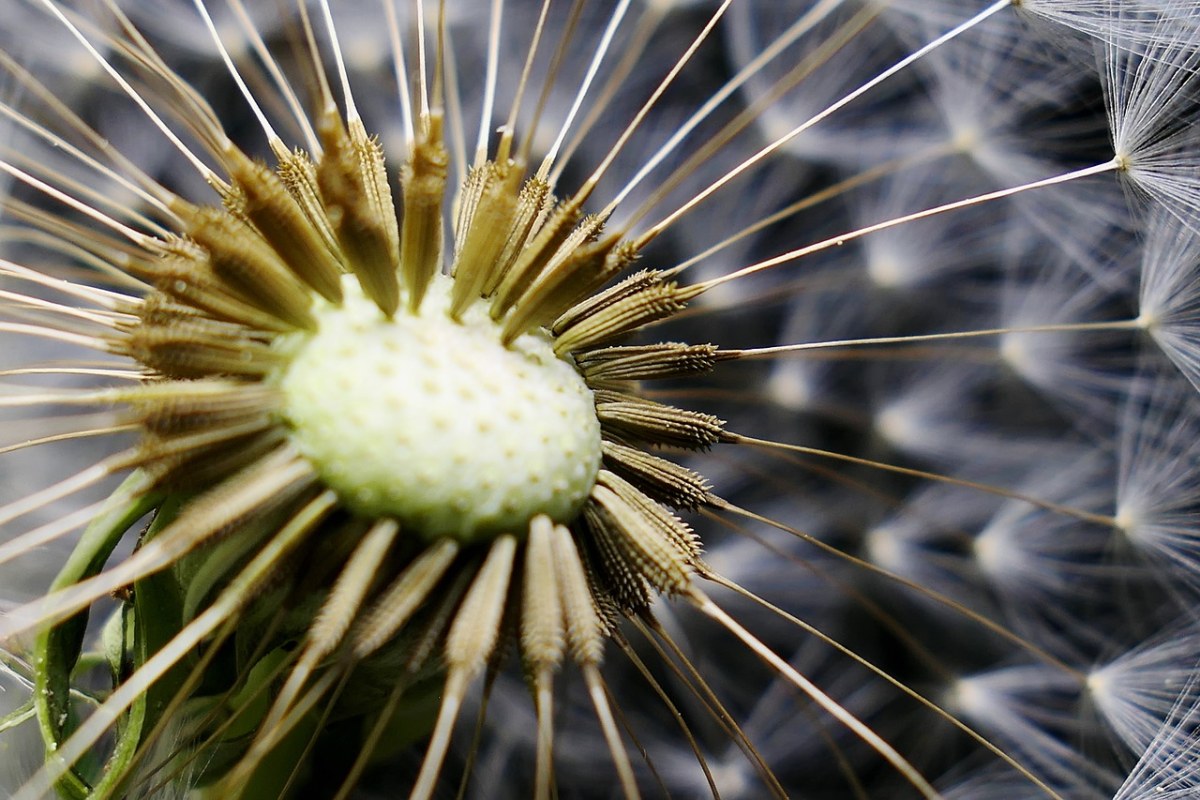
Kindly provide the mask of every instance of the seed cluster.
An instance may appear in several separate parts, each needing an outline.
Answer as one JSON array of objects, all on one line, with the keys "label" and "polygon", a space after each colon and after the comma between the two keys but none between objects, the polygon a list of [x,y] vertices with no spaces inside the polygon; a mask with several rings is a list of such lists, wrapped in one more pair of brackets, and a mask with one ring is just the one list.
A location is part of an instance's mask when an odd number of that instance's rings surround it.
[{"label": "seed cluster", "polygon": [[[611,743],[617,738],[597,672],[604,641],[621,615],[642,614],[659,593],[689,593],[701,543],[671,508],[689,509],[716,501],[702,476],[653,452],[660,448],[704,449],[723,439],[722,420],[647,399],[638,393],[639,382],[707,372],[720,357],[714,346],[675,343],[623,345],[618,340],[680,311],[697,292],[656,271],[641,270],[603,289],[630,267],[638,253],[580,211],[587,193],[559,202],[539,176],[529,179],[503,140],[498,158],[471,170],[458,199],[452,253],[443,253],[446,161],[437,114],[429,116],[402,172],[403,201],[397,214],[380,148],[359,122],[329,110],[320,118],[321,154],[275,148],[274,170],[225,142],[219,152],[229,180],[213,178],[224,207],[174,206],[183,227],[174,239],[149,239],[140,251],[127,250],[124,268],[154,288],[121,310],[128,315],[108,346],[141,362],[148,374],[141,386],[104,395],[128,408],[143,437],[128,465],[141,469],[131,502],[163,497],[169,508],[130,564],[131,572],[189,560],[204,561],[211,592],[246,587],[230,603],[244,622],[226,645],[253,671],[262,652],[301,640],[281,691],[259,718],[250,752],[205,774],[237,794],[306,708],[371,660],[403,661],[395,692],[434,669],[445,669],[444,699],[415,796],[431,790],[460,701],[474,678],[506,652],[501,642],[513,636],[535,685],[539,717],[549,737],[552,674],[568,655],[582,669]],[[316,611],[273,620],[268,612],[301,589],[322,599]],[[185,735],[221,740],[222,723],[249,711],[235,705],[228,717],[195,719]],[[208,601],[190,588],[186,622]],[[542,772],[549,765],[549,738],[538,746]]]}]

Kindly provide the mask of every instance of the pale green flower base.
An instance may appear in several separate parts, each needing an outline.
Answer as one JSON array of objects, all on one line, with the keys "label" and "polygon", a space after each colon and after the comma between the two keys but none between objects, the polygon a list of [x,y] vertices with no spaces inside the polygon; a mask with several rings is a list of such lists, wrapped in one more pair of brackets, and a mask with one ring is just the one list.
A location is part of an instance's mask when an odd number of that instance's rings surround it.
[{"label": "pale green flower base", "polygon": [[296,444],[349,507],[366,516],[393,516],[408,530],[433,538],[446,535],[469,541],[508,532],[523,536],[530,518],[542,512],[563,523],[573,518],[594,482],[600,464],[600,432],[591,392],[571,363],[554,355],[548,333],[525,334],[507,348],[500,342],[500,329],[480,303],[468,308],[459,322],[447,316],[452,279],[437,276],[417,314],[408,313],[406,304],[388,321],[351,278],[344,281],[345,303],[339,307],[322,301],[316,311],[319,329],[315,334],[298,334],[283,346],[296,349],[277,380],[285,395],[284,413]]}]

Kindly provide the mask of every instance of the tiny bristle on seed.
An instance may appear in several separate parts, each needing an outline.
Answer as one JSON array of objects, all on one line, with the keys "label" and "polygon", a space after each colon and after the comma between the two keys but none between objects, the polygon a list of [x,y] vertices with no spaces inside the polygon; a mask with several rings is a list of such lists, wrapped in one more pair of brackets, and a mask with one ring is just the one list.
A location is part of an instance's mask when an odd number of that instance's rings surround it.
[{"label": "tiny bristle on seed", "polygon": [[232,185],[235,190],[225,201],[232,211],[248,220],[299,278],[330,302],[337,303],[342,300],[341,277],[342,268],[337,255],[321,235],[320,228],[294,197],[281,177],[264,163],[250,159],[239,150],[231,147],[227,152],[232,165]]},{"label": "tiny bristle on seed", "polygon": [[694,509],[712,501],[711,487],[707,479],[694,471],[668,460],[636,448],[606,440],[602,445],[606,466],[614,472],[637,484],[641,490],[656,500],[681,509]]},{"label": "tiny bristle on seed", "polygon": [[182,304],[193,306],[218,319],[240,324],[263,331],[282,332],[294,330],[296,325],[261,307],[217,275],[206,251],[193,243],[182,239],[164,242],[165,256],[152,262],[135,262],[132,266],[134,273],[151,281],[157,289]]},{"label": "tiny bristle on seed", "polygon": [[644,272],[635,275],[609,290],[582,302],[566,312],[553,323],[552,329],[557,336],[556,351],[564,353],[608,343],[651,323],[666,319],[683,311],[689,302],[701,293],[702,289],[692,286],[683,287],[655,272]]},{"label": "tiny bristle on seed", "polygon": [[632,394],[605,389],[595,391],[597,415],[606,433],[652,445],[681,447],[691,449],[706,449],[721,440],[724,430],[724,422],[714,415],[678,408]]},{"label": "tiny bristle on seed", "polygon": [[575,355],[575,360],[589,381],[596,383],[667,379],[706,374],[715,368],[718,348],[710,344],[689,344],[674,342],[666,342],[657,344],[609,347],[583,351]]},{"label": "tiny bristle on seed", "polygon": [[311,329],[316,325],[311,313],[312,294],[255,229],[239,221],[222,208],[195,208],[187,217],[188,235],[206,251],[209,265],[213,275],[229,289],[257,307],[298,328]]},{"label": "tiny bristle on seed", "polygon": [[452,273],[455,279],[453,301],[450,309],[452,316],[459,317],[467,306],[480,298],[488,285],[495,282],[494,273],[498,271],[503,250],[513,232],[512,227],[518,204],[518,198],[514,190],[522,178],[522,170],[517,164],[489,162],[473,170],[467,185],[474,184],[474,190],[467,195],[460,213],[458,240],[462,246],[457,249]]},{"label": "tiny bristle on seed", "polygon": [[347,264],[358,278],[363,290],[387,317],[393,315],[400,304],[400,235],[381,148],[378,142],[369,138],[360,120],[352,120],[348,127],[333,108],[319,116],[318,125],[325,151],[316,168],[317,183],[331,226]]},{"label": "tiny bristle on seed", "polygon": [[531,521],[527,541],[524,568],[524,581],[520,630],[522,657],[536,669],[557,667],[563,656],[565,645],[564,620],[555,568],[555,558],[552,545],[554,524],[547,516],[538,516]]},{"label": "tiny bristle on seed", "polygon": [[583,214],[581,204],[573,198],[557,205],[537,231],[530,238],[522,248],[498,285],[491,307],[492,317],[498,319],[503,317],[521,298],[572,233]]},{"label": "tiny bristle on seed", "polygon": [[441,269],[443,254],[443,207],[447,189],[447,176],[449,157],[442,141],[442,117],[435,112],[427,117],[421,136],[412,146],[412,152],[404,167],[401,178],[403,190],[403,218],[400,236],[400,261],[403,279],[408,292],[410,310],[415,310],[420,306],[431,279]]}]

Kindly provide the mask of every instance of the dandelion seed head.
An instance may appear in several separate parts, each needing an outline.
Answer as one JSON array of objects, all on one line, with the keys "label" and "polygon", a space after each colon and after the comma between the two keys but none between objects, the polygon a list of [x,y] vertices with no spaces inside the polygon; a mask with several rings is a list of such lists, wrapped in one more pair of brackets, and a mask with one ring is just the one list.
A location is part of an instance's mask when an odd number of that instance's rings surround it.
[{"label": "dandelion seed head", "polygon": [[793,411],[800,411],[806,409],[814,398],[813,383],[802,365],[784,364],[772,371],[767,383],[767,390],[773,402],[782,408]]},{"label": "dandelion seed head", "polygon": [[914,424],[914,420],[908,409],[898,405],[894,405],[881,410],[876,414],[874,428],[879,435],[888,442],[902,446],[907,442],[913,442],[920,436],[922,429],[919,424]]},{"label": "dandelion seed head", "polygon": [[[1194,731],[1167,713],[1194,673],[1194,643],[1138,658],[1130,648],[1196,598],[1196,412],[1137,373],[1192,395],[1196,374],[1194,219],[1194,2],[878,0],[358,3],[250,4],[243,22],[237,0],[37,0],[50,34],[23,48],[24,16],[0,22],[20,132],[0,158],[5,182],[0,325],[4,354],[1,566],[63,561],[56,587],[0,614],[2,647],[36,629],[37,724],[25,726],[56,755],[30,767],[19,800],[36,800],[59,781],[106,793],[261,797],[438,796],[636,796],[654,784],[676,796],[1009,798],[1113,796],[1124,768],[1146,748],[1144,786],[1171,786],[1164,748],[1195,754]],[[1120,196],[1124,178],[1170,227],[1158,240]],[[40,48],[54,62],[21,79],[24,53]],[[104,443],[99,455],[54,438],[60,430]],[[26,475],[22,450],[57,455]],[[90,358],[106,372],[74,381]],[[73,511],[102,487],[109,501]]]},{"label": "dandelion seed head", "polygon": [[1001,356],[1014,370],[1027,376],[1036,375],[1035,371],[1039,363],[1036,357],[1038,344],[1035,337],[1018,333],[1010,332],[1002,335],[998,350]]},{"label": "dandelion seed head", "polygon": [[735,755],[717,761],[712,770],[714,779],[722,796],[732,798],[751,797],[754,785],[753,778],[749,773],[745,760]]},{"label": "dandelion seed head", "polygon": [[906,254],[893,247],[879,252],[875,252],[868,260],[868,274],[877,286],[884,289],[902,287],[911,282],[915,276],[919,275],[919,267],[910,260]]},{"label": "dandelion seed head", "polygon": [[972,550],[976,562],[982,571],[996,579],[1011,579],[1012,575],[1021,573],[1026,565],[1022,552],[1015,546],[1006,527],[999,524],[993,524],[984,529],[975,539]]},{"label": "dandelion seed head", "polygon": [[882,524],[874,527],[866,533],[864,539],[865,551],[871,562],[892,571],[902,574],[906,574],[912,557],[911,549],[890,525]]}]

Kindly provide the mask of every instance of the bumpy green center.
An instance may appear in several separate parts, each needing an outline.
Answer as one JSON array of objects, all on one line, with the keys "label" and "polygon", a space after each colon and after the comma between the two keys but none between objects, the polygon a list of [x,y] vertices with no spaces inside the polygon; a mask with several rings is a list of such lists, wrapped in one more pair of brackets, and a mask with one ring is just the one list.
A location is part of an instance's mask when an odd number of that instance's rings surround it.
[{"label": "bumpy green center", "polygon": [[322,303],[317,307],[318,331],[286,343],[291,358],[276,379],[284,395],[284,414],[295,442],[348,507],[364,515],[395,517],[407,531],[429,537],[448,535],[464,540],[488,539],[506,532],[523,535],[531,518],[541,513],[564,522],[574,517],[593,486],[600,464],[600,432],[591,392],[572,365],[555,355],[547,333],[524,334],[508,348],[500,343],[500,329],[477,303],[457,322],[447,315],[451,280],[440,277],[433,282],[417,315],[404,307],[389,321],[352,281],[345,281],[346,301],[340,306]]}]

